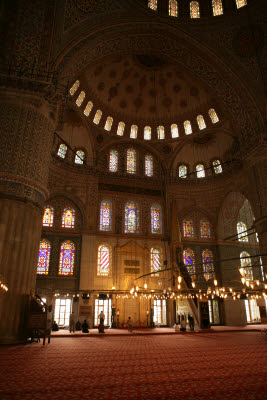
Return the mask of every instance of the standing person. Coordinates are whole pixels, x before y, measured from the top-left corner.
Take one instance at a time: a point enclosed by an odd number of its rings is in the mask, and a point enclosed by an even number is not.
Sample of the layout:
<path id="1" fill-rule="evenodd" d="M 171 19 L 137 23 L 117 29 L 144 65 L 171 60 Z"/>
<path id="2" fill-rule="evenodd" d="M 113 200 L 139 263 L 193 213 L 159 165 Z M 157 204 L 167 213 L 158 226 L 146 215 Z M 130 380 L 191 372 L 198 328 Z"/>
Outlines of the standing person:
<path id="1" fill-rule="evenodd" d="M 88 326 L 86 319 L 85 319 L 83 324 L 82 325 L 82 332 L 85 333 L 89 333 Z"/>
<path id="2" fill-rule="evenodd" d="M 186 321 L 184 315 L 182 315 L 181 320 L 180 327 L 180 331 L 186 331 Z"/>
<path id="3" fill-rule="evenodd" d="M 75 317 L 74 312 L 72 312 L 69 319 L 69 329 L 70 333 L 75 332 Z"/>
<path id="4" fill-rule="evenodd" d="M 105 315 L 103 311 L 104 310 L 102 310 L 99 315 L 100 323 L 101 324 L 103 324 L 104 326 Z"/>
<path id="5" fill-rule="evenodd" d="M 129 333 L 130 332 L 132 332 L 133 328 L 133 322 L 131 318 L 132 317 L 129 317 L 127 323 Z"/>

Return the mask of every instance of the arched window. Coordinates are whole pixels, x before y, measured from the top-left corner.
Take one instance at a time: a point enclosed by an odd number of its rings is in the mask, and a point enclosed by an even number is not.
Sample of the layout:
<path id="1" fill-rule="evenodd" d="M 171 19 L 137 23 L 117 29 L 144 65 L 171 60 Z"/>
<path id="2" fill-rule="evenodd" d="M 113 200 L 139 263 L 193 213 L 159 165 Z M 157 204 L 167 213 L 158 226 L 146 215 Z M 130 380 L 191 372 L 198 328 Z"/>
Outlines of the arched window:
<path id="1" fill-rule="evenodd" d="M 204 119 L 202 115 L 198 115 L 197 118 L 197 122 L 200 130 L 205 129 L 206 127 L 206 125 Z"/>
<path id="2" fill-rule="evenodd" d="M 146 155 L 145 158 L 145 175 L 149 177 L 153 176 L 153 159 L 152 155 Z"/>
<path id="3" fill-rule="evenodd" d="M 148 7 L 153 10 L 156 11 L 157 11 L 157 0 L 148 0 Z"/>
<path id="4" fill-rule="evenodd" d="M 197 1 L 191 1 L 190 4 L 190 17 L 193 18 L 200 18 L 199 2 Z"/>
<path id="5" fill-rule="evenodd" d="M 84 110 L 84 114 L 87 118 L 88 117 L 93 107 L 93 103 L 90 101 L 89 101 L 86 106 Z"/>
<path id="6" fill-rule="evenodd" d="M 183 222 L 183 231 L 184 237 L 193 238 L 194 236 L 194 230 L 193 221 L 190 219 L 185 219 Z"/>
<path id="7" fill-rule="evenodd" d="M 102 112 L 101 110 L 97 110 L 95 115 L 93 121 L 96 125 L 98 125 L 100 121 L 102 116 Z"/>
<path id="8" fill-rule="evenodd" d="M 240 257 L 240 264 L 243 269 L 244 267 L 244 270 L 243 277 L 248 280 L 253 280 L 253 270 L 252 270 L 250 254 L 248 252 L 244 251 L 245 252 L 241 252 Z"/>
<path id="9" fill-rule="evenodd" d="M 210 118 L 213 124 L 217 123 L 219 120 L 218 116 L 217 115 L 217 114 L 214 109 L 210 109 L 208 113 L 209 113 Z"/>
<path id="10" fill-rule="evenodd" d="M 137 138 L 138 126 L 136 125 L 132 125 L 131 128 L 130 134 L 130 138 L 135 139 Z"/>
<path id="11" fill-rule="evenodd" d="M 158 137 L 159 141 L 160 140 L 165 138 L 164 128 L 163 126 L 159 126 L 157 129 Z"/>
<path id="12" fill-rule="evenodd" d="M 238 9 L 242 7 L 247 5 L 247 0 L 236 0 L 236 4 L 237 8 Z"/>
<path id="13" fill-rule="evenodd" d="M 169 16 L 176 17 L 178 16 L 178 4 L 176 0 L 169 0 Z"/>
<path id="14" fill-rule="evenodd" d="M 117 135 L 122 136 L 123 136 L 125 125 L 125 123 L 123 122 L 119 122 L 117 130 Z"/>
<path id="15" fill-rule="evenodd" d="M 219 160 L 214 160 L 212 163 L 214 170 L 215 174 L 218 174 L 222 173 L 222 168 L 221 164 Z"/>
<path id="16" fill-rule="evenodd" d="M 60 250 L 59 273 L 58 271 L 59 275 L 65 275 L 65 276 L 69 275 L 73 275 L 74 267 L 75 250 L 75 246 L 74 243 L 69 240 L 65 240 L 61 245 Z"/>
<path id="17" fill-rule="evenodd" d="M 130 201 L 125 204 L 125 233 L 139 233 L 139 208 L 138 204 L 133 201 Z"/>
<path id="18" fill-rule="evenodd" d="M 211 230 L 210 223 L 207 219 L 204 219 L 200 220 L 200 232 L 201 238 L 206 239 L 210 239 L 211 237 Z"/>
<path id="19" fill-rule="evenodd" d="M 136 151 L 133 149 L 128 149 L 127 152 L 127 173 L 134 174 L 136 173 Z"/>
<path id="20" fill-rule="evenodd" d="M 186 266 L 189 276 L 190 274 L 191 279 L 195 280 L 196 278 L 196 273 L 195 258 L 195 254 L 193 250 L 189 248 L 188 248 L 184 250 L 183 251 L 183 260 L 185 266 Z"/>
<path id="21" fill-rule="evenodd" d="M 151 233 L 155 233 L 157 234 L 161 233 L 161 206 L 158 204 L 153 204 L 151 207 Z"/>
<path id="22" fill-rule="evenodd" d="M 57 155 L 62 158 L 64 159 L 66 155 L 67 150 L 67 146 L 66 145 L 62 143 L 62 145 L 61 143 L 58 149 Z"/>
<path id="23" fill-rule="evenodd" d="M 108 116 L 104 127 L 105 130 L 110 131 L 113 123 L 113 118 L 109 116 L 109 118 Z"/>
<path id="24" fill-rule="evenodd" d="M 184 121 L 184 126 L 185 134 L 187 135 L 192 134 L 192 129 L 190 121 L 186 120 L 188 121 Z"/>
<path id="25" fill-rule="evenodd" d="M 248 242 L 247 229 L 247 228 L 246 224 L 242 222 L 238 222 L 237 225 L 237 231 L 238 237 L 238 241 L 244 242 Z"/>
<path id="26" fill-rule="evenodd" d="M 223 9 L 222 0 L 212 0 L 213 14 L 215 16 L 224 14 L 223 13 Z"/>
<path id="27" fill-rule="evenodd" d="M 111 271 L 112 257 L 112 250 L 110 245 L 107 245 L 103 244 L 98 247 L 98 256 L 97 271 L 97 275 L 100 276 L 107 276 L 109 275 Z"/>
<path id="28" fill-rule="evenodd" d="M 39 253 L 37 269 L 37 274 L 40 275 L 48 275 L 49 270 L 50 254 L 51 250 L 51 246 L 49 241 L 45 239 L 42 239 L 40 242 L 39 249 Z"/>
<path id="29" fill-rule="evenodd" d="M 76 152 L 75 159 L 75 163 L 78 164 L 82 164 L 84 163 L 84 159 L 85 155 L 84 151 L 80 150 L 77 150 Z"/>
<path id="30" fill-rule="evenodd" d="M 112 172 L 117 172 L 118 170 L 118 151 L 114 150 L 110 150 L 109 157 L 109 171 Z"/>
<path id="31" fill-rule="evenodd" d="M 186 178 L 187 176 L 187 167 L 184 165 L 180 165 L 179 168 L 179 178 Z"/>
<path id="32" fill-rule="evenodd" d="M 85 96 L 85 92 L 83 91 L 81 91 L 77 99 L 76 100 L 76 104 L 79 108 L 80 107 L 84 100 Z"/>
<path id="33" fill-rule="evenodd" d="M 176 124 L 172 124 L 171 127 L 171 132 L 172 138 L 175 138 L 179 137 L 178 126 Z"/>
<path id="34" fill-rule="evenodd" d="M 62 227 L 65 228 L 74 228 L 75 220 L 75 210 L 73 209 L 65 208 L 63 213 L 62 216 Z"/>
<path id="35" fill-rule="evenodd" d="M 112 229 L 112 205 L 111 201 L 103 201 L 101 202 L 100 211 L 100 230 L 103 231 L 111 231 Z"/>
<path id="36" fill-rule="evenodd" d="M 162 250 L 158 248 L 151 248 L 151 272 L 158 276 L 158 271 L 160 271 L 162 267 Z"/>
<path id="37" fill-rule="evenodd" d="M 53 207 L 49 206 L 48 206 L 44 208 L 43 220 L 42 221 L 42 226 L 51 227 L 53 226 L 54 212 L 54 211 Z"/>
<path id="38" fill-rule="evenodd" d="M 79 79 L 78 81 L 77 79 L 76 81 L 72 86 L 69 91 L 71 96 L 73 96 L 79 87 L 80 83 Z"/>
<path id="39" fill-rule="evenodd" d="M 151 140 L 151 127 L 147 126 L 144 128 L 144 140 Z"/>
<path id="40" fill-rule="evenodd" d="M 202 253 L 202 258 L 203 268 L 204 278 L 207 280 L 214 279 L 215 277 L 214 267 L 213 260 L 213 254 L 211 250 L 207 249 L 204 249 Z"/>
<path id="41" fill-rule="evenodd" d="M 203 165 L 201 164 L 199 164 L 196 166 L 197 178 L 204 178 L 205 176 L 205 170 Z"/>

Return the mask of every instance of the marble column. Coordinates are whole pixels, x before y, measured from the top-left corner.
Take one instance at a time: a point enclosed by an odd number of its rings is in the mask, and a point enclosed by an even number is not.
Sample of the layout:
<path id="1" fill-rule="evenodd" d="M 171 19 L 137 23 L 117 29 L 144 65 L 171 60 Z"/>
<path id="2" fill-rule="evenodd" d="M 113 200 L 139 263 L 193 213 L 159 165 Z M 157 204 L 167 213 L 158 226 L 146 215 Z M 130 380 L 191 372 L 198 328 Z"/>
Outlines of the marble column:
<path id="1" fill-rule="evenodd" d="M 0 151 L 0 271 L 8 287 L 8 292 L 0 291 L 0 342 L 5 343 L 12 343 L 20 341 L 25 337 L 28 301 L 30 292 L 35 288 L 36 271 L 44 201 L 48 195 L 47 188 L 48 174 L 51 152 L 53 133 L 53 125 L 51 108 L 47 106 L 41 95 L 24 93 L 18 91 L 2 90 L 0 94 L 0 138 L 1 142 Z"/>

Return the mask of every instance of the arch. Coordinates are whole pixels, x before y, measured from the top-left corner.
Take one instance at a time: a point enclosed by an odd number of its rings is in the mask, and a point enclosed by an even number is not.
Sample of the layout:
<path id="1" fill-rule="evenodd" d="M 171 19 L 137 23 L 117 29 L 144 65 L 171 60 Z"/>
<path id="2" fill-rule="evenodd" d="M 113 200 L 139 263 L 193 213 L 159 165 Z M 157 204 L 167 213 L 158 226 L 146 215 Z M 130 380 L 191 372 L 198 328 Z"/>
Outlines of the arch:
<path id="1" fill-rule="evenodd" d="M 137 137 L 138 130 L 138 126 L 137 125 L 133 125 L 131 126 L 130 137 L 132 139 L 136 139 Z"/>
<path id="2" fill-rule="evenodd" d="M 207 280 L 213 279 L 215 278 L 215 274 L 213 260 L 213 253 L 210 249 L 206 249 L 202 251 L 202 258 L 203 270 L 204 278 Z"/>
<path id="3" fill-rule="evenodd" d="M 169 16 L 176 17 L 178 17 L 178 4 L 177 0 L 169 0 Z"/>
<path id="4" fill-rule="evenodd" d="M 109 151 L 109 171 L 112 172 L 117 172 L 118 170 L 118 151 L 113 149 Z"/>
<path id="5" fill-rule="evenodd" d="M 184 126 L 185 134 L 188 135 L 192 134 L 192 129 L 190 121 L 186 120 L 188 121 L 184 121 Z"/>
<path id="6" fill-rule="evenodd" d="M 113 122 L 113 118 L 110 116 L 108 116 L 106 120 L 106 122 L 104 128 L 105 130 L 110 131 L 112 127 Z"/>
<path id="7" fill-rule="evenodd" d="M 80 81 L 78 80 L 76 80 L 69 90 L 70 95 L 73 96 L 78 89 L 80 84 Z"/>
<path id="8" fill-rule="evenodd" d="M 164 128 L 163 126 L 158 126 L 157 131 L 158 135 L 158 139 L 160 140 L 165 139 L 165 135 Z"/>
<path id="9" fill-rule="evenodd" d="M 209 220 L 205 218 L 200 220 L 200 237 L 203 239 L 210 239 L 211 237 L 211 226 Z"/>
<path id="10" fill-rule="evenodd" d="M 62 222 L 61 226 L 64 228 L 74 228 L 75 224 L 75 210 L 71 208 L 65 208 L 62 215 Z"/>
<path id="11" fill-rule="evenodd" d="M 248 242 L 247 229 L 247 225 L 243 222 L 239 221 L 237 224 L 237 229 L 238 241 L 244 242 Z"/>
<path id="12" fill-rule="evenodd" d="M 194 238 L 194 227 L 193 220 L 191 219 L 184 219 L 183 222 L 183 236 L 187 238 Z"/>
<path id="13" fill-rule="evenodd" d="M 222 15 L 223 13 L 223 9 L 222 0 L 212 0 L 213 15 L 215 16 Z"/>
<path id="14" fill-rule="evenodd" d="M 151 128 L 150 126 L 146 126 L 144 129 L 144 140 L 151 140 Z"/>
<path id="15" fill-rule="evenodd" d="M 88 102 L 84 110 L 84 114 L 87 118 L 88 117 L 93 107 L 93 105 L 92 101 L 88 101 Z"/>
<path id="16" fill-rule="evenodd" d="M 242 270 L 241 274 L 246 280 L 253 280 L 253 272 L 252 267 L 250 254 L 248 252 L 244 251 L 240 253 L 240 264 L 242 269 L 243 267 L 243 272 Z"/>
<path id="17" fill-rule="evenodd" d="M 46 206 L 44 209 L 43 219 L 42 222 L 42 226 L 48 227 L 52 227 L 53 226 L 54 214 L 54 208 L 51 206 Z"/>
<path id="18" fill-rule="evenodd" d="M 40 242 L 39 248 L 39 252 L 37 268 L 37 275 L 48 275 L 49 271 L 50 256 L 51 250 L 51 246 L 50 242 L 46 239 L 42 239 Z"/>
<path id="19" fill-rule="evenodd" d="M 84 163 L 85 153 L 83 150 L 77 150 L 75 156 L 75 164 L 83 165 L 82 164 Z"/>
<path id="20" fill-rule="evenodd" d="M 58 150 L 57 155 L 63 159 L 65 158 L 67 151 L 67 146 L 65 144 L 61 143 L 59 146 Z"/>
<path id="21" fill-rule="evenodd" d="M 190 18 L 200 18 L 200 14 L 199 3 L 198 1 L 191 1 L 190 4 Z"/>
<path id="22" fill-rule="evenodd" d="M 162 249 L 157 247 L 152 247 L 150 251 L 150 260 L 151 272 L 156 275 L 153 276 L 157 276 L 159 275 L 158 273 L 162 268 Z"/>
<path id="23" fill-rule="evenodd" d="M 203 116 L 202 115 L 198 115 L 197 117 L 197 121 L 199 129 L 202 130 L 206 128 L 206 124 Z"/>
<path id="24" fill-rule="evenodd" d="M 196 278 L 196 274 L 195 257 L 195 253 L 193 249 L 188 248 L 183 250 L 183 262 L 192 280 L 195 280 Z"/>
<path id="25" fill-rule="evenodd" d="M 162 222 L 161 207 L 159 204 L 155 203 L 151 206 L 151 233 L 154 234 L 158 234 L 162 233 Z"/>
<path id="26" fill-rule="evenodd" d="M 208 112 L 208 113 L 213 124 L 217 123 L 218 121 L 219 123 L 219 119 L 217 114 L 215 110 L 214 109 L 210 109 Z"/>
<path id="27" fill-rule="evenodd" d="M 129 149 L 127 149 L 127 155 L 126 153 L 127 160 L 126 158 L 127 168 L 127 173 L 131 174 L 135 174 L 136 172 L 136 150 L 135 150 L 131 148 Z"/>
<path id="28" fill-rule="evenodd" d="M 171 127 L 171 134 L 172 138 L 177 138 L 179 137 L 179 133 L 177 124 L 172 124 Z"/>
<path id="29" fill-rule="evenodd" d="M 97 126 L 100 122 L 102 115 L 102 111 L 98 109 L 95 114 L 93 121 Z"/>
<path id="30" fill-rule="evenodd" d="M 111 271 L 112 261 L 112 249 L 110 245 L 106 244 L 101 244 L 98 248 L 97 268 L 97 275 L 100 276 L 106 276 L 110 275 Z"/>
<path id="31" fill-rule="evenodd" d="M 139 233 L 140 226 L 139 215 L 139 207 L 137 203 L 133 201 L 130 201 L 125 204 L 125 223 L 124 232 L 127 233 Z"/>
<path id="32" fill-rule="evenodd" d="M 153 156 L 151 155 L 145 155 L 145 175 L 149 177 L 152 177 L 153 175 Z"/>
<path id="33" fill-rule="evenodd" d="M 65 275 L 63 276 L 73 275 L 74 269 L 75 249 L 75 245 L 72 241 L 68 240 L 66 240 L 61 244 L 60 251 L 59 269 L 58 272 L 59 275 Z"/>
<path id="34" fill-rule="evenodd" d="M 123 122 L 119 122 L 117 130 L 117 135 L 122 136 L 123 136 L 124 131 L 125 127 L 125 123 Z"/>
<path id="35" fill-rule="evenodd" d="M 215 161 L 214 159 L 212 163 L 214 171 L 215 174 L 219 174 L 222 173 L 223 169 L 222 171 L 222 168 L 220 160 L 216 159 Z"/>
<path id="36" fill-rule="evenodd" d="M 104 200 L 101 202 L 100 209 L 100 224 L 99 229 L 102 231 L 111 231 L 112 229 L 112 202 L 108 200 Z"/>
<path id="37" fill-rule="evenodd" d="M 203 164 L 197 164 L 196 167 L 196 174 L 197 178 L 204 178 L 205 176 L 205 169 Z"/>
<path id="38" fill-rule="evenodd" d="M 178 169 L 178 174 L 179 178 L 186 178 L 187 176 L 187 166 L 185 165 L 180 165 Z"/>
<path id="39" fill-rule="evenodd" d="M 85 92 L 83 91 L 82 90 L 76 100 L 76 104 L 79 108 L 81 106 L 84 100 L 85 96 Z"/>

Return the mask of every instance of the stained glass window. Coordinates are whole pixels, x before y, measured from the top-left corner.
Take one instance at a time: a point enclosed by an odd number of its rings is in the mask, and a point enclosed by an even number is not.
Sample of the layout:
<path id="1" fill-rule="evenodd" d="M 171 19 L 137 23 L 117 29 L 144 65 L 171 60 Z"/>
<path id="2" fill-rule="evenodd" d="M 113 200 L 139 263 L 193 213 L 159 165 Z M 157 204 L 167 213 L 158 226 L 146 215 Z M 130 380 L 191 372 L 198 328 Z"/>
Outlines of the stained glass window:
<path id="1" fill-rule="evenodd" d="M 202 115 L 198 115 L 200 116 L 197 116 L 197 122 L 200 130 L 205 129 L 206 127 L 206 125 L 204 119 Z"/>
<path id="2" fill-rule="evenodd" d="M 107 245 L 100 245 L 98 248 L 98 258 L 97 275 L 102 276 L 107 276 L 110 274 L 111 266 L 111 259 L 112 261 L 111 252 L 111 246 Z"/>
<path id="3" fill-rule="evenodd" d="M 184 250 L 183 251 L 183 261 L 185 266 L 186 266 L 188 273 L 191 277 L 191 279 L 195 280 L 196 278 L 196 273 L 195 258 L 195 254 L 193 250 L 189 248 L 188 248 Z"/>
<path id="4" fill-rule="evenodd" d="M 223 9 L 222 0 L 212 0 L 213 14 L 215 16 L 224 14 L 223 13 Z"/>
<path id="5" fill-rule="evenodd" d="M 244 251 L 245 252 L 241 252 L 240 257 L 240 261 L 241 267 L 245 268 L 244 269 L 244 273 L 243 277 L 248 280 L 253 280 L 253 270 L 252 270 L 250 254 L 248 252 Z"/>
<path id="6" fill-rule="evenodd" d="M 242 7 L 246 5 L 247 5 L 247 0 L 236 0 L 236 3 L 237 9 Z"/>
<path id="7" fill-rule="evenodd" d="M 69 91 L 71 96 L 73 96 L 79 87 L 80 83 L 79 80 L 76 80 L 76 81 L 72 86 Z"/>
<path id="8" fill-rule="evenodd" d="M 212 164 L 213 164 L 213 166 L 215 174 L 219 174 L 222 173 L 222 168 L 221 164 L 219 160 L 214 160 Z"/>
<path id="9" fill-rule="evenodd" d="M 136 125 L 132 125 L 131 128 L 130 134 L 130 138 L 135 139 L 137 138 L 138 126 Z"/>
<path id="10" fill-rule="evenodd" d="M 153 204 L 151 208 L 151 233 L 161 233 L 161 206 L 158 204 Z"/>
<path id="11" fill-rule="evenodd" d="M 165 138 L 164 128 L 163 126 L 159 126 L 157 129 L 158 136 L 158 140 L 159 138 L 160 140 Z"/>
<path id="12" fill-rule="evenodd" d="M 201 238 L 209 239 L 211 236 L 211 231 L 210 222 L 208 220 L 204 219 L 200 220 L 200 230 Z"/>
<path id="13" fill-rule="evenodd" d="M 183 222 L 183 231 L 184 237 L 194 238 L 194 230 L 193 221 L 190 219 L 185 219 Z"/>
<path id="14" fill-rule="evenodd" d="M 59 271 L 59 275 L 73 275 L 74 267 L 75 250 L 75 246 L 74 243 L 69 240 L 65 240 L 61 245 L 60 252 Z"/>
<path id="15" fill-rule="evenodd" d="M 85 92 L 83 91 L 81 91 L 77 99 L 76 100 L 76 104 L 79 108 L 80 107 L 84 100 L 85 96 Z"/>
<path id="16" fill-rule="evenodd" d="M 103 231 L 111 231 L 112 227 L 112 203 L 109 201 L 103 201 L 101 202 L 100 213 L 100 230 Z"/>
<path id="17" fill-rule="evenodd" d="M 204 278 L 207 280 L 214 279 L 215 277 L 214 267 L 213 260 L 213 254 L 211 250 L 207 249 L 205 249 L 202 253 L 202 258 L 203 268 Z"/>
<path id="18" fill-rule="evenodd" d="M 180 165 L 179 168 L 179 178 L 186 178 L 187 174 L 187 167 L 184 165 Z"/>
<path id="19" fill-rule="evenodd" d="M 93 121 L 96 125 L 98 125 L 100 121 L 102 116 L 102 112 L 101 110 L 97 110 L 95 115 Z"/>
<path id="20" fill-rule="evenodd" d="M 192 134 L 192 129 L 190 121 L 186 120 L 188 121 L 184 121 L 184 126 L 185 134 L 187 135 Z"/>
<path id="21" fill-rule="evenodd" d="M 169 0 L 169 15 L 173 17 L 177 17 L 178 15 L 178 4 L 176 0 Z"/>
<path id="22" fill-rule="evenodd" d="M 42 226 L 52 227 L 53 225 L 54 213 L 54 209 L 50 206 L 48 206 L 44 208 L 43 220 L 42 221 Z"/>
<path id="23" fill-rule="evenodd" d="M 64 159 L 66 155 L 67 150 L 67 146 L 64 144 L 60 144 L 60 145 L 58 149 L 57 155 L 60 157 Z"/>
<path id="24" fill-rule="evenodd" d="M 131 174 L 135 174 L 136 172 L 136 151 L 133 149 L 128 149 L 127 152 L 127 172 Z"/>
<path id="25" fill-rule="evenodd" d="M 151 272 L 156 274 L 155 275 L 155 276 L 159 276 L 158 271 L 160 271 L 162 267 L 162 253 L 161 249 L 157 248 L 151 248 Z"/>
<path id="26" fill-rule="evenodd" d="M 105 130 L 110 131 L 113 123 L 113 118 L 109 116 L 109 118 L 108 116 L 104 127 Z"/>
<path id="27" fill-rule="evenodd" d="M 217 115 L 217 114 L 214 109 L 210 109 L 208 113 L 209 113 L 210 118 L 213 124 L 217 123 L 219 120 L 218 116 Z"/>
<path id="28" fill-rule="evenodd" d="M 110 150 L 109 159 L 109 171 L 112 172 L 117 172 L 118 170 L 118 151 L 114 150 Z"/>
<path id="29" fill-rule="evenodd" d="M 247 228 L 246 224 L 242 222 L 238 222 L 237 225 L 237 231 L 238 237 L 238 241 L 244 242 L 248 242 L 247 232 Z"/>
<path id="30" fill-rule="evenodd" d="M 50 254 L 51 250 L 51 246 L 49 241 L 45 239 L 42 239 L 40 242 L 39 249 L 39 253 L 37 269 L 37 274 L 40 275 L 48 275 L 49 270 Z"/>
<path id="31" fill-rule="evenodd" d="M 130 201 L 125 204 L 125 233 L 139 233 L 139 208 L 138 204 L 133 201 Z"/>
<path id="32" fill-rule="evenodd" d="M 193 18 L 200 18 L 199 2 L 197 1 L 191 1 L 190 4 L 190 17 Z"/>
<path id="33" fill-rule="evenodd" d="M 85 151 L 79 150 L 76 151 L 75 159 L 75 163 L 78 164 L 83 164 L 84 160 L 85 153 L 83 152 Z"/>
<path id="34" fill-rule="evenodd" d="M 69 209 L 65 208 L 63 213 L 62 216 L 62 227 L 67 228 L 74 228 L 75 220 L 75 210 L 73 209 Z"/>
<path id="35" fill-rule="evenodd" d="M 90 101 L 89 101 L 86 106 L 84 110 L 84 115 L 88 117 L 93 107 L 93 103 Z"/>
<path id="36" fill-rule="evenodd" d="M 201 164 L 199 164 L 196 166 L 197 178 L 204 178 L 205 176 L 205 170 L 203 165 Z"/>
<path id="37" fill-rule="evenodd" d="M 179 137 L 178 126 L 176 124 L 172 124 L 171 127 L 171 132 L 172 138 L 175 138 Z"/>
<path id="38" fill-rule="evenodd" d="M 153 159 L 152 155 L 146 155 L 145 158 L 145 175 L 149 177 L 153 176 Z"/>
<path id="39" fill-rule="evenodd" d="M 125 123 L 123 122 L 119 122 L 117 130 L 117 135 L 122 136 L 123 136 L 125 125 Z"/>
<path id="40" fill-rule="evenodd" d="M 148 0 L 148 7 L 153 10 L 156 11 L 157 11 L 157 0 Z"/>
<path id="41" fill-rule="evenodd" d="M 144 140 L 151 140 L 151 127 L 147 126 L 144 128 Z"/>

